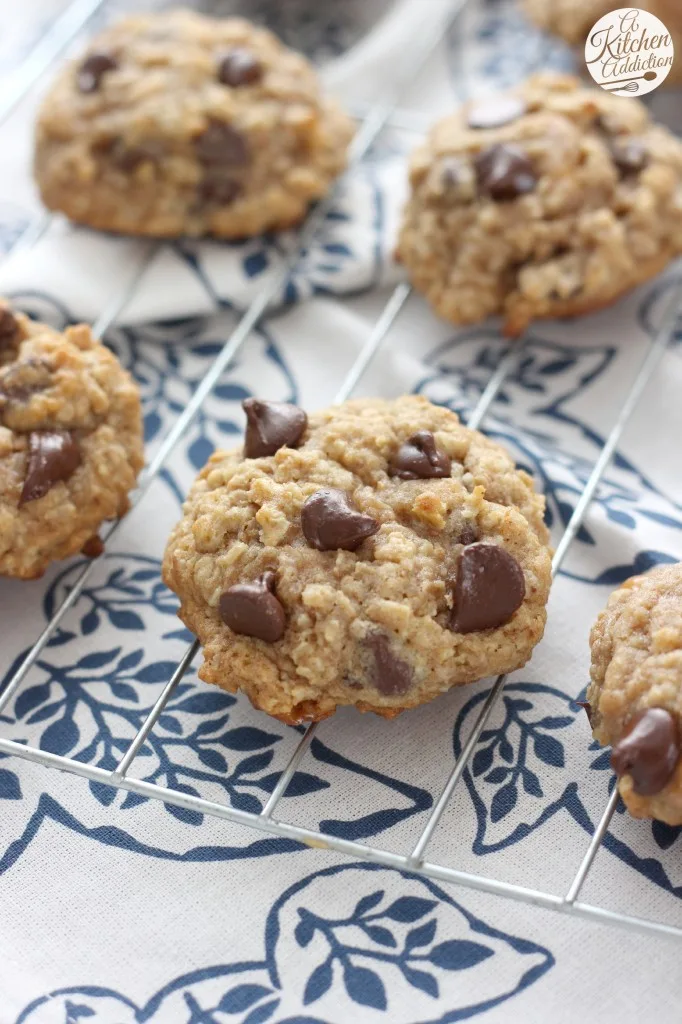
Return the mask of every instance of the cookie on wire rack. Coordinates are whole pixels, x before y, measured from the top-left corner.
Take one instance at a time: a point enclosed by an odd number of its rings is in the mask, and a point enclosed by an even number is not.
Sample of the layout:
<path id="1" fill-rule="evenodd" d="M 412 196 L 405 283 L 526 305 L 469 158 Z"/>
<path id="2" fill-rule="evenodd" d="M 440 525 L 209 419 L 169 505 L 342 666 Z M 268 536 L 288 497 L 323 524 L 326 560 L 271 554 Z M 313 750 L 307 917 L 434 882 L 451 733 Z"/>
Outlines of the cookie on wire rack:
<path id="1" fill-rule="evenodd" d="M 106 347 L 93 338 L 90 328 L 83 324 L 67 328 L 63 333 L 25 317 L 0 300 L 0 575 L 28 578 L 40 577 L 52 560 L 63 559 L 82 550 L 88 554 L 99 553 L 100 543 L 96 533 L 103 521 L 121 516 L 128 508 L 128 495 L 143 464 L 142 418 L 138 386 Z"/>
<path id="2" fill-rule="evenodd" d="M 90 227 L 127 234 L 166 237 L 210 235 L 225 238 L 239 238 L 294 225 L 304 217 L 310 204 L 327 193 L 334 179 L 345 168 L 347 147 L 354 131 L 351 120 L 333 101 L 324 97 L 315 71 L 306 59 L 283 46 L 270 32 L 237 18 L 212 19 L 187 10 L 129 17 L 108 28 L 91 43 L 85 55 L 65 68 L 42 104 L 36 131 L 35 172 L 44 205 Z"/>
<path id="3" fill-rule="evenodd" d="M 246 399 L 247 428 L 244 448 L 214 453 L 194 484 L 166 550 L 162 578 L 181 600 L 180 617 L 204 645 L 200 677 L 233 692 L 242 690 L 258 708 L 289 724 L 323 719 L 345 704 L 390 718 L 457 685 L 522 667 L 543 634 L 551 571 L 543 498 L 502 447 L 462 425 L 454 413 L 411 395 L 391 401 L 373 399 L 354 400 L 308 416 L 297 406 Z"/>
<path id="4" fill-rule="evenodd" d="M 605 610 L 598 617 L 591 634 L 592 665 L 587 708 L 595 738 L 601 743 L 613 747 L 611 763 L 619 778 L 619 790 L 628 809 L 635 817 L 654 818 L 672 825 L 682 825 L 682 772 L 680 724 L 682 720 L 682 563 L 660 566 L 643 575 L 629 579 L 611 595 Z"/>
<path id="5" fill-rule="evenodd" d="M 397 252 L 413 283 L 442 317 L 457 324 L 472 324 L 492 315 L 502 315 L 506 334 L 519 335 L 535 319 L 574 316 L 599 310 L 659 272 L 682 251 L 682 142 L 666 129 L 653 123 L 645 106 L 638 101 L 610 95 L 597 87 L 586 87 L 570 75 L 537 74 L 511 92 L 475 101 L 436 124 L 412 158 L 410 172 L 411 193 L 404 212 Z"/>

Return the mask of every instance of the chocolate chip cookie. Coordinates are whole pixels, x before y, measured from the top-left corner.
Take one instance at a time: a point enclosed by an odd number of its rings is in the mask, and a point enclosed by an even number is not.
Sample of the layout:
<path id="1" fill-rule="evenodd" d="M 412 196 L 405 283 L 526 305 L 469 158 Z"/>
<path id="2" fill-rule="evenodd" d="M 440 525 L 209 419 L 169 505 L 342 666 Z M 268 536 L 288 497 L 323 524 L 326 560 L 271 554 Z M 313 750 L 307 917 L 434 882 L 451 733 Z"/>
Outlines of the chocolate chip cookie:
<path id="1" fill-rule="evenodd" d="M 247 400 L 245 447 L 213 455 L 197 479 L 166 549 L 163 578 L 181 599 L 180 617 L 203 643 L 202 679 L 231 691 L 244 690 L 255 706 L 287 723 L 320 720 L 346 704 L 390 718 L 455 686 L 523 666 L 543 633 L 550 578 L 548 535 L 543 520 L 544 499 L 534 491 L 532 481 L 497 444 L 460 424 L 456 415 L 417 396 L 394 400 L 358 399 L 308 416 L 293 405 Z"/>
<path id="2" fill-rule="evenodd" d="M 601 744 L 613 746 L 611 763 L 619 778 L 619 790 L 630 812 L 636 817 L 656 818 L 672 825 L 682 825 L 682 765 L 680 757 L 682 710 L 682 563 L 657 567 L 645 575 L 631 578 L 612 594 L 591 632 L 592 664 L 587 708 L 595 737 Z"/>
<path id="3" fill-rule="evenodd" d="M 105 31 L 92 42 L 87 53 L 64 70 L 42 105 L 37 128 L 35 171 L 44 204 L 80 223 L 121 233 L 167 237 L 209 235 L 233 239 L 293 225 L 304 217 L 310 203 L 324 195 L 345 164 L 347 146 L 354 130 L 348 117 L 330 100 L 323 98 L 315 71 L 306 59 L 283 46 L 272 34 L 240 19 L 211 19 L 187 10 L 129 17 Z"/>
<path id="4" fill-rule="evenodd" d="M 523 7 L 529 18 L 543 30 L 560 37 L 569 44 L 578 48 L 576 58 L 580 66 L 584 66 L 584 46 L 590 31 L 596 22 L 619 6 L 611 0 L 523 0 Z M 682 82 L 682 60 L 679 56 L 682 52 L 682 9 L 678 0 L 638 0 L 636 7 L 654 14 L 665 24 L 673 40 L 677 55 L 670 72 L 662 85 L 669 86 Z"/>
<path id="5" fill-rule="evenodd" d="M 94 339 L 87 325 L 72 326 L 62 333 L 13 311 L 6 303 L 0 301 L 0 575 L 29 578 L 40 576 L 52 560 L 63 559 L 81 550 L 94 554 L 100 545 L 96 534 L 102 521 L 121 515 L 127 509 L 127 497 L 143 464 L 141 408 L 137 387 L 110 351 Z"/>
<path id="6" fill-rule="evenodd" d="M 598 310 L 663 269 L 682 249 L 682 143 L 665 129 L 653 123 L 642 103 L 583 86 L 571 76 L 535 75 L 513 92 L 474 102 L 437 124 L 411 161 L 411 196 L 405 209 L 397 253 L 413 282 L 441 316 L 457 324 L 475 323 L 490 315 L 502 314 L 506 333 L 517 336 L 536 318 L 572 316 Z"/>

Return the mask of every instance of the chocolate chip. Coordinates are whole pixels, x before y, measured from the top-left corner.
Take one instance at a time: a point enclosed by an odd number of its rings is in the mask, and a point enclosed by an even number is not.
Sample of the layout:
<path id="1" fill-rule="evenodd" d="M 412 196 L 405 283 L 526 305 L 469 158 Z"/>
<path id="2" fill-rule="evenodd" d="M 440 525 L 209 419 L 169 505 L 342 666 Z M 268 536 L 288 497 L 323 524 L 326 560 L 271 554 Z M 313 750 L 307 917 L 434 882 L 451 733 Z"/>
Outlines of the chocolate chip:
<path id="1" fill-rule="evenodd" d="M 591 703 L 587 701 L 575 701 L 574 703 L 585 711 L 587 716 L 591 725 L 592 719 L 592 712 Z"/>
<path id="2" fill-rule="evenodd" d="M 479 188 L 493 199 L 501 201 L 509 201 L 533 190 L 537 185 L 538 177 L 528 156 L 521 148 L 513 145 L 498 144 L 480 152 L 475 159 L 475 167 Z"/>
<path id="3" fill-rule="evenodd" d="M 648 152 L 642 143 L 636 140 L 619 141 L 615 140 L 611 146 L 612 157 L 618 170 L 625 176 L 639 173 L 647 166 L 649 158 Z"/>
<path id="4" fill-rule="evenodd" d="M 35 431 L 30 433 L 26 476 L 19 502 L 20 505 L 43 497 L 56 482 L 68 480 L 81 463 L 81 452 L 78 444 L 70 431 Z"/>
<path id="5" fill-rule="evenodd" d="M 501 127 L 521 117 L 526 112 L 526 104 L 520 97 L 509 95 L 499 95 L 480 100 L 470 107 L 467 116 L 468 126 L 473 129 L 485 129 Z"/>
<path id="6" fill-rule="evenodd" d="M 376 689 L 384 696 L 393 696 L 405 694 L 413 684 L 413 674 L 409 665 L 394 654 L 386 635 L 375 631 L 367 636 L 365 643 L 369 646 L 373 662 L 371 673 L 372 682 Z"/>
<path id="7" fill-rule="evenodd" d="M 110 54 L 103 52 L 94 52 L 84 59 L 77 72 L 77 82 L 79 90 L 83 93 L 93 93 L 99 88 L 102 78 L 105 73 L 118 67 L 118 61 Z"/>
<path id="8" fill-rule="evenodd" d="M 467 181 L 467 170 L 466 166 L 462 160 L 456 157 L 451 156 L 443 159 L 440 166 L 440 178 L 443 188 L 447 190 L 459 187 Z"/>
<path id="9" fill-rule="evenodd" d="M 214 203 L 220 205 L 227 205 L 233 202 L 243 190 L 240 183 L 223 175 L 217 175 L 209 172 L 200 183 L 198 190 L 201 201 L 205 203 Z"/>
<path id="10" fill-rule="evenodd" d="M 275 572 L 268 570 L 252 582 L 237 584 L 223 592 L 219 601 L 219 612 L 223 621 L 234 633 L 254 637 L 269 643 L 273 643 L 280 639 L 285 632 L 286 620 L 284 608 L 274 593 L 275 581 Z"/>
<path id="11" fill-rule="evenodd" d="M 334 489 L 322 489 L 310 496 L 303 505 L 301 513 L 301 524 L 303 533 L 310 546 L 322 551 L 339 549 L 355 551 L 364 540 L 378 531 L 379 525 L 373 518 L 358 511 L 351 503 L 346 492 Z"/>
<path id="12" fill-rule="evenodd" d="M 680 738 L 676 720 L 670 712 L 661 708 L 650 708 L 639 713 L 629 724 L 622 738 L 614 745 L 611 756 L 611 766 L 619 777 L 628 773 L 632 778 L 635 792 L 644 796 L 656 795 L 663 789 L 672 777 L 680 755 Z"/>
<path id="13" fill-rule="evenodd" d="M 132 173 L 145 162 L 159 163 L 165 155 L 165 149 L 159 141 L 151 140 L 127 147 L 120 139 L 111 152 L 111 160 L 114 165 L 126 173 Z"/>
<path id="14" fill-rule="evenodd" d="M 272 455 L 282 447 L 294 447 L 300 439 L 307 425 L 307 417 L 305 412 L 295 405 L 288 403 L 267 402 L 250 397 L 241 403 L 248 419 L 245 434 L 244 454 L 246 458 L 255 458 Z"/>
<path id="15" fill-rule="evenodd" d="M 453 608 L 450 627 L 454 632 L 465 633 L 498 627 L 506 623 L 523 602 L 525 595 L 525 579 L 519 563 L 504 549 L 498 545 L 479 542 L 464 548 L 458 559 Z"/>
<path id="16" fill-rule="evenodd" d="M 474 525 L 467 522 L 462 528 L 457 538 L 457 543 L 466 546 L 476 543 L 479 537 L 478 531 Z"/>
<path id="17" fill-rule="evenodd" d="M 250 51 L 242 47 L 238 47 L 231 50 L 223 56 L 218 65 L 218 78 L 221 83 L 233 87 L 239 87 L 243 85 L 252 84 L 262 79 L 263 70 L 259 61 Z"/>
<path id="18" fill-rule="evenodd" d="M 249 151 L 245 137 L 229 124 L 212 118 L 204 131 L 195 139 L 195 146 L 198 157 L 201 162 L 208 165 L 215 165 L 241 167 L 249 164 Z"/>
<path id="19" fill-rule="evenodd" d="M 424 430 L 416 433 L 406 443 L 401 446 L 389 465 L 389 475 L 408 480 L 449 477 L 451 468 L 451 460 L 445 452 L 437 448 L 433 434 L 429 431 Z"/>
<path id="20" fill-rule="evenodd" d="M 8 308 L 0 308 L 0 352 L 15 347 L 18 335 L 18 322 Z"/>

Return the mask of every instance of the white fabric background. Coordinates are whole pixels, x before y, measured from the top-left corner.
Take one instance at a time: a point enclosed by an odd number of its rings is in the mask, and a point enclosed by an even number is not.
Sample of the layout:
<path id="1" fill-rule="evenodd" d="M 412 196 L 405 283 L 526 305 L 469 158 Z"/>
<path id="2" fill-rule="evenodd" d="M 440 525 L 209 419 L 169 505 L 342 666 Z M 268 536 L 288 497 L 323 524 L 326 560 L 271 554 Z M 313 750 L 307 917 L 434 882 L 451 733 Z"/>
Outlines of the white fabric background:
<path id="1" fill-rule="evenodd" d="M 126 806 L 124 794 L 93 792 L 85 781 L 4 759 L 0 778 L 0 1024 L 93 1021 L 104 1024 L 290 1021 L 417 1023 L 478 1018 L 486 1022 L 679 1021 L 679 949 L 672 943 L 608 929 L 459 889 L 438 887 L 315 850 L 285 851 L 225 822 L 181 820 L 158 803 Z M 388 259 L 404 184 L 404 151 L 415 139 L 387 132 L 369 161 L 342 184 L 332 219 L 294 277 L 299 301 L 257 330 L 145 501 L 129 516 L 90 587 L 29 679 L 1 725 L 4 734 L 101 763 L 106 754 L 94 737 L 129 737 L 184 649 L 170 598 L 158 583 L 158 561 L 184 492 L 211 445 L 229 444 L 241 424 L 241 395 L 295 399 L 310 409 L 330 402 L 398 276 Z M 682 485 L 679 469 L 681 361 L 678 342 L 653 377 L 598 497 L 553 589 L 547 633 L 530 665 L 510 679 L 511 720 L 501 704 L 491 720 L 512 749 L 511 762 L 499 743 L 490 765 L 458 789 L 429 852 L 429 859 L 552 893 L 565 892 L 606 800 L 610 773 L 572 702 L 587 681 L 589 627 L 615 581 L 655 561 L 682 558 Z M 483 428 L 504 440 L 547 488 L 555 540 L 646 351 L 668 284 L 662 280 L 642 289 L 609 311 L 573 324 L 539 324 Z M 323 725 L 296 795 L 279 805 L 286 820 L 316 828 L 329 819 L 367 843 L 404 853 L 419 836 L 430 794 L 437 795 L 490 681 L 482 681 L 390 723 L 345 711 Z M 230 307 L 242 307 L 270 274 L 278 255 L 256 240 L 233 247 L 204 243 L 187 248 L 161 248 L 141 288 L 108 340 L 141 382 L 151 454 L 236 320 Z M 241 699 L 229 707 L 191 675 L 191 689 L 173 699 L 149 757 L 138 759 L 133 772 L 147 778 L 159 765 L 208 797 L 225 799 L 222 764 L 273 751 L 270 765 L 249 770 L 256 781 L 282 769 L 298 735 L 255 712 Z M 457 333 L 412 296 L 357 393 L 391 395 L 415 389 L 467 413 L 506 349 L 493 324 Z M 130 269 L 138 243 L 104 238 L 57 223 L 39 246 L 0 265 L 0 290 L 54 320 L 96 317 Z M 538 57 L 560 65 L 567 55 L 537 39 L 513 12 L 482 3 L 452 31 L 400 105 L 428 119 L 448 109 L 459 94 L 515 79 Z M 371 914 L 405 897 L 431 903 L 413 923 L 382 917 L 399 949 L 408 931 L 435 920 L 436 932 L 422 948 L 456 941 L 462 960 L 456 971 L 425 962 L 440 988 L 436 997 L 389 963 L 394 947 L 346 925 L 341 945 L 369 950 L 350 959 L 378 977 L 388 1004 L 382 1009 L 376 983 L 335 961 L 328 991 L 306 1003 L 306 987 L 328 951 L 319 931 L 308 943 L 295 937 L 306 911 L 325 919 L 348 917 L 362 897 L 386 891 Z M 599 905 L 680 924 L 679 834 L 618 815 L 583 895 Z M 416 26 L 447 7 L 446 0 L 400 0 L 392 17 L 364 44 L 324 68 L 327 80 L 349 105 L 367 104 L 410 48 Z M 3 672 L 30 643 L 76 572 L 66 564 L 34 583 L 0 580 Z M 33 96 L 1 131 L 0 220 L 6 241 L 35 207 L 28 168 Z M 7 72 L 54 3 L 32 0 L 0 23 Z M 516 804 L 497 797 L 501 787 L 486 776 L 512 763 L 520 767 Z M 240 752 L 220 741 L 225 730 L 259 729 Z M 198 741 L 196 727 L 230 713 L 212 741 Z M 201 716 L 183 703 L 212 694 Z M 565 724 L 545 726 L 539 742 L 527 727 L 549 719 Z M 264 790 L 242 785 L 239 792 L 263 797 Z M 132 689 L 111 690 L 122 674 Z"/>

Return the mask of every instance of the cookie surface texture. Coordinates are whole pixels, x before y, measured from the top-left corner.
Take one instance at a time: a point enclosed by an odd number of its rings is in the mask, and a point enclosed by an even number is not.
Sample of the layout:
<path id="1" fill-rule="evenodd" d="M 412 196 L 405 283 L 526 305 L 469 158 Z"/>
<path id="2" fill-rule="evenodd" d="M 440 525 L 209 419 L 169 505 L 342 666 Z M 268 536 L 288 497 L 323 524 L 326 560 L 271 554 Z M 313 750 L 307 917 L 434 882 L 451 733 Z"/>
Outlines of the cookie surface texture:
<path id="1" fill-rule="evenodd" d="M 462 426 L 455 414 L 418 396 L 392 400 L 355 400 L 308 416 L 307 426 L 292 444 L 264 457 L 246 458 L 243 449 L 215 453 L 198 477 L 167 547 L 163 571 L 165 582 L 181 597 L 180 617 L 203 643 L 202 679 L 228 689 L 245 691 L 255 706 L 288 723 L 326 718 L 339 706 L 351 705 L 389 717 L 430 700 L 453 686 L 523 666 L 543 632 L 550 579 L 550 560 L 543 499 L 501 446 Z"/>
<path id="2" fill-rule="evenodd" d="M 86 53 L 65 68 L 44 101 L 37 124 L 35 173 L 44 204 L 80 223 L 115 232 L 162 237 L 211 235 L 226 238 L 244 237 L 299 223 L 311 203 L 323 196 L 346 163 L 346 150 L 354 128 L 342 109 L 322 95 L 316 73 L 306 59 L 283 46 L 271 33 L 240 19 L 211 19 L 186 10 L 130 17 L 107 29 L 91 43 Z"/>
<path id="3" fill-rule="evenodd" d="M 682 720 L 682 564 L 660 566 L 643 575 L 629 579 L 612 594 L 605 609 L 598 618 L 591 633 L 591 682 L 587 696 L 594 735 L 599 742 L 613 747 L 612 764 L 619 777 L 619 789 L 629 811 L 637 817 L 655 818 L 673 825 L 682 825 L 682 766 L 680 762 L 680 724 Z"/>
<path id="4" fill-rule="evenodd" d="M 540 73 L 511 93 L 475 101 L 438 123 L 412 157 L 410 173 L 411 194 L 404 212 L 397 253 L 414 285 L 443 318 L 457 324 L 476 323 L 491 315 L 501 315 L 508 335 L 519 335 L 533 320 L 586 314 L 609 305 L 629 290 L 658 273 L 682 251 L 682 143 L 664 128 L 654 124 L 641 102 L 611 95 L 596 87 L 586 87 L 571 77 Z"/>
<path id="5" fill-rule="evenodd" d="M 128 507 L 128 495 L 143 464 L 142 422 L 139 392 L 134 382 L 107 348 L 95 340 L 86 324 L 67 328 L 63 333 L 28 319 L 0 301 L 0 574 L 30 579 L 41 575 L 51 561 L 68 557 L 88 546 L 92 554 L 97 548 L 96 534 L 102 522 L 122 515 Z"/>

